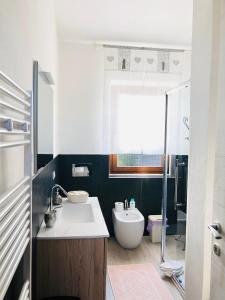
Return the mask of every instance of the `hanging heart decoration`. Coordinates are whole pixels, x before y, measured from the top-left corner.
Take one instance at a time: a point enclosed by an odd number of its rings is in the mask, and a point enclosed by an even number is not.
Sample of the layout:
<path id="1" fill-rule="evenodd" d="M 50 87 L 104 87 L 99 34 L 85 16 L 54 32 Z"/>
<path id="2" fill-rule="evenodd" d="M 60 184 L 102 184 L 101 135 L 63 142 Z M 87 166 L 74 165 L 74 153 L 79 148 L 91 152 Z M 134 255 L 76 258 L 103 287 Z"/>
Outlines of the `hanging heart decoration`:
<path id="1" fill-rule="evenodd" d="M 136 57 L 134 58 L 135 62 L 139 64 L 141 62 L 141 58 L 140 57 Z"/>
<path id="2" fill-rule="evenodd" d="M 114 61 L 114 57 L 112 56 L 107 56 L 108 63 L 109 62 L 113 62 Z"/>
<path id="3" fill-rule="evenodd" d="M 147 58 L 148 65 L 149 64 L 153 64 L 154 60 L 153 58 Z"/>

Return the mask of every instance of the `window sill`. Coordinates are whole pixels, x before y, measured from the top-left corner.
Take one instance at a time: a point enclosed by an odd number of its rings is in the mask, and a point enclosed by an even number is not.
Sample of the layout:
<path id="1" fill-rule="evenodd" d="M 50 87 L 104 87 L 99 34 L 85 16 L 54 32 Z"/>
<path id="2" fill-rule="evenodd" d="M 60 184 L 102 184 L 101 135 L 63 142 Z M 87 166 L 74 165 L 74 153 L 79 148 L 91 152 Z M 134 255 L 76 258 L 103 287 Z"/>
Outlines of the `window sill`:
<path id="1" fill-rule="evenodd" d="M 109 178 L 163 178 L 163 174 L 109 174 Z"/>

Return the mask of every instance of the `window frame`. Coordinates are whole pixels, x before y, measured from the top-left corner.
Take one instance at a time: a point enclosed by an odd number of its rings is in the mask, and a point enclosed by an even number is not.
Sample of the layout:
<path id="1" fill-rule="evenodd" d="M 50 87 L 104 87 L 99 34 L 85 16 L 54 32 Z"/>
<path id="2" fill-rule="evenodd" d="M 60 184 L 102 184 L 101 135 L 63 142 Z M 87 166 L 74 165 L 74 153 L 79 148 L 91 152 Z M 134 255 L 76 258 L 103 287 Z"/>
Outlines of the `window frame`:
<path id="1" fill-rule="evenodd" d="M 158 167 L 142 167 L 144 166 L 136 167 L 131 166 L 127 167 L 118 167 L 117 164 L 117 155 L 119 154 L 110 154 L 109 157 L 109 168 L 110 174 L 146 174 L 159 175 L 163 175 L 164 171 L 163 156 L 162 154 L 162 166 Z"/>

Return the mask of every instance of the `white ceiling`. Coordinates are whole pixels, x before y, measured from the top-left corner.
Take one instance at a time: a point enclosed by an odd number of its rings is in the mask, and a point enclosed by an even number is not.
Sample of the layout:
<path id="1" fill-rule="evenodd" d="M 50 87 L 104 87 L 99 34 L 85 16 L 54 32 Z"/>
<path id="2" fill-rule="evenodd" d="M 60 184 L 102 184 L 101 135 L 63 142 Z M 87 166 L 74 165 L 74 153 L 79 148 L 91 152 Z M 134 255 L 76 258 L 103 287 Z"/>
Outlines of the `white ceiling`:
<path id="1" fill-rule="evenodd" d="M 192 0 L 56 0 L 56 12 L 58 32 L 60 40 L 75 41 L 117 41 L 143 43 L 165 44 L 187 46 L 191 46 L 192 22 Z"/>

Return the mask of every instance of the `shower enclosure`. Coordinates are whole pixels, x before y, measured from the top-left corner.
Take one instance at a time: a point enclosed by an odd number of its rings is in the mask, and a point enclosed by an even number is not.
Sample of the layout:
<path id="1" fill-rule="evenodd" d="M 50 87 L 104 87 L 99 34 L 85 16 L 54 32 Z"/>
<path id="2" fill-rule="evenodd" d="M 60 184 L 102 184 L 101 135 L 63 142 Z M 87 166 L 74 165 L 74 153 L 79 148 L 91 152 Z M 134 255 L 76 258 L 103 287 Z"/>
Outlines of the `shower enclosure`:
<path id="1" fill-rule="evenodd" d="M 162 201 L 162 215 L 163 219 L 161 247 L 161 261 L 166 263 L 179 269 L 178 273 L 174 268 L 172 279 L 183 295 L 185 288 L 185 280 L 184 276 L 185 260 L 186 220 L 187 194 L 188 161 L 189 149 L 189 121 L 190 99 L 190 83 L 189 81 L 182 84 L 177 87 L 166 92 L 166 106 L 165 129 L 164 158 L 163 198 Z M 180 270 L 182 266 L 183 272 Z"/>

